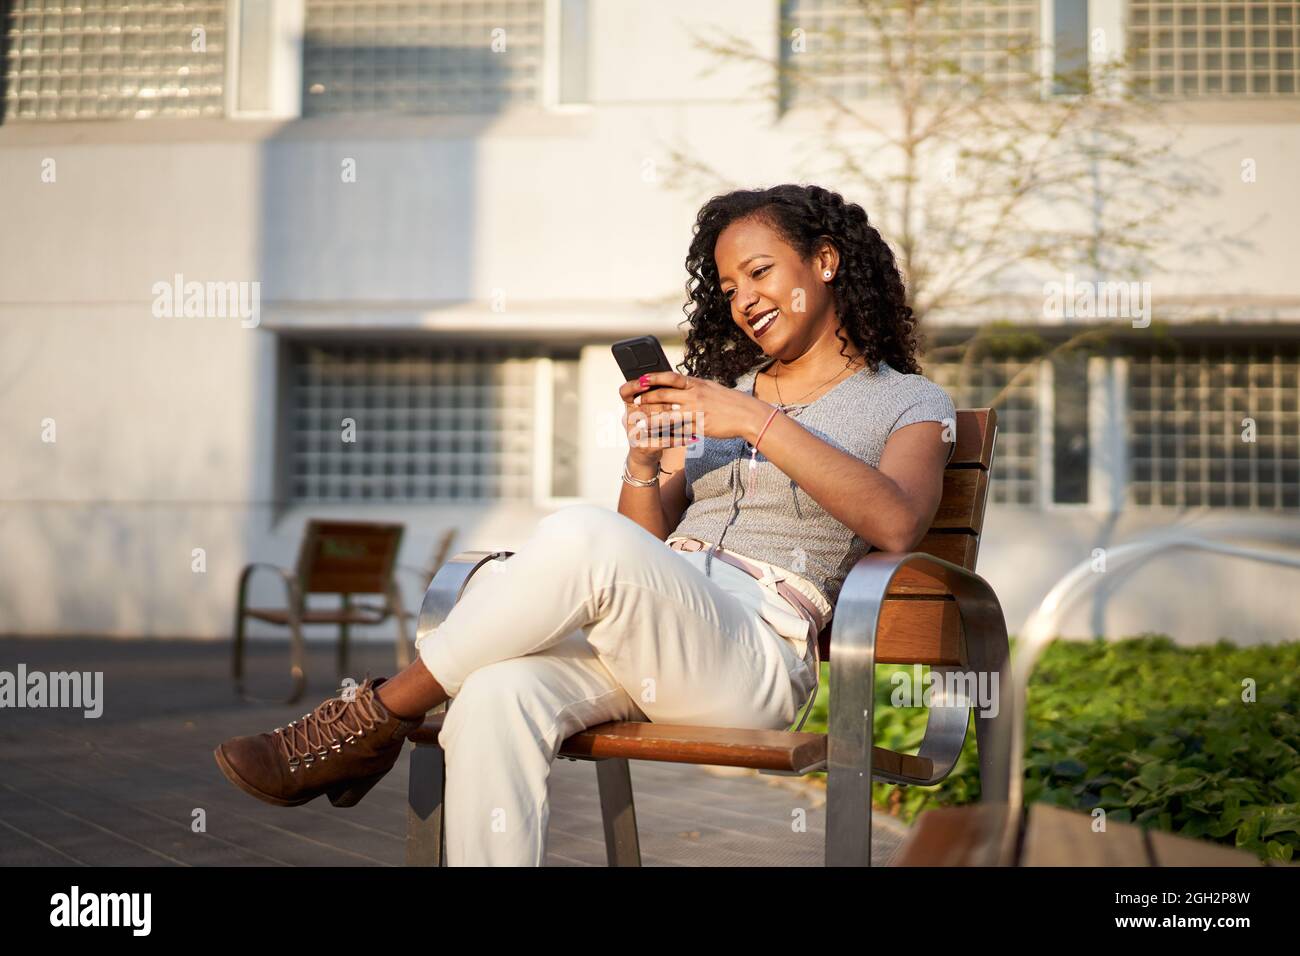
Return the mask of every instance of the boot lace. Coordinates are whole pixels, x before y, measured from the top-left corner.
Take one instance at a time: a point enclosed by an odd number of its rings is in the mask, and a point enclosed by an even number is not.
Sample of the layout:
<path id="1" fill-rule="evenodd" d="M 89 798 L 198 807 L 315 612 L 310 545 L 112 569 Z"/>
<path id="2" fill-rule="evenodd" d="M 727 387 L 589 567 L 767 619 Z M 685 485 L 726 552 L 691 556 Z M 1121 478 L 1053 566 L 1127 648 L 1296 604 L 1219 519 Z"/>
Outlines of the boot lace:
<path id="1" fill-rule="evenodd" d="M 383 722 L 386 718 L 378 709 L 372 687 L 373 679 L 368 678 L 357 688 L 351 700 L 342 695 L 326 700 L 310 713 L 282 728 L 278 727 L 274 731 L 281 752 L 288 762 L 292 774 L 301 765 L 310 766 L 317 760 L 325 760 L 330 753 L 340 753 L 344 744 L 349 744 Z"/>

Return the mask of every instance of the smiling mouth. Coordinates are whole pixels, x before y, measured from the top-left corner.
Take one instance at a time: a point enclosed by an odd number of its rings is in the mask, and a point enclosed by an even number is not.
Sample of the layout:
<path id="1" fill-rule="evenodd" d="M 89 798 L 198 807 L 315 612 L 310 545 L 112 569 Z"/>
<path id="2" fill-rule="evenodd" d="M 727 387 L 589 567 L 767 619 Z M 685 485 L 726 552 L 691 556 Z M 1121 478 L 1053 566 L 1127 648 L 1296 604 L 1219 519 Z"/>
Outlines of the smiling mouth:
<path id="1" fill-rule="evenodd" d="M 780 310 L 774 308 L 763 313 L 749 322 L 750 326 L 754 332 L 756 338 L 762 335 L 774 322 Z"/>

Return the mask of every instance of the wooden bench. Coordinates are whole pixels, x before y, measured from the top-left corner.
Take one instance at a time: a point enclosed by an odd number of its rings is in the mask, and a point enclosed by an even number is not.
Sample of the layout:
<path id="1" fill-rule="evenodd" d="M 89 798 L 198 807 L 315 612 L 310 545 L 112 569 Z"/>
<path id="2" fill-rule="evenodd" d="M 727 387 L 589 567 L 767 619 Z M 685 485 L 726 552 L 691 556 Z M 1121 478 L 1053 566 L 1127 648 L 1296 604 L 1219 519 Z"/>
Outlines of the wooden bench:
<path id="1" fill-rule="evenodd" d="M 1039 803 L 1030 804 L 1026 815 L 1008 803 L 985 803 L 935 809 L 921 814 L 893 861 L 894 866 L 1225 866 L 1235 867 L 1264 865 L 1254 853 L 1203 840 L 1187 838 L 1122 822 L 1107 821 L 1104 830 L 1095 829 L 1092 814 Z"/>
<path id="2" fill-rule="evenodd" d="M 827 771 L 826 865 L 870 866 L 872 778 L 902 784 L 933 785 L 948 777 L 962 749 L 973 708 L 960 682 L 943 681 L 933 692 L 925 736 L 916 755 L 872 746 L 875 663 L 922 663 L 939 674 L 995 674 L 1003 702 L 1013 697 L 1006 626 L 997 597 L 975 570 L 996 436 L 996 412 L 989 408 L 957 411 L 957 446 L 945 471 L 943 498 L 931 528 L 915 553 L 869 552 L 850 570 L 839 595 L 832 621 L 819 637 L 822 659 L 830 662 L 828 734 L 615 721 L 594 726 L 563 741 L 558 756 L 595 761 L 609 865 L 641 865 L 628 760 L 646 760 L 745 767 L 788 776 Z M 446 705 L 411 736 L 407 865 L 443 865 L 443 788 L 446 767 L 438 740 Z M 508 559 L 513 552 L 461 552 L 440 569 L 424 598 L 417 634 L 428 634 L 444 620 L 473 574 L 490 561 Z M 989 716 L 974 711 L 983 799 L 1007 800 L 1010 714 L 1006 707 Z"/>
<path id="3" fill-rule="evenodd" d="M 251 563 L 244 568 L 239 580 L 234 632 L 233 673 L 236 691 L 246 701 L 268 702 L 248 695 L 244 685 L 245 623 L 251 618 L 290 629 L 292 692 L 283 702 L 293 704 L 301 698 L 306 688 L 305 653 L 301 628 L 304 624 L 338 624 L 339 634 L 337 665 L 340 679 L 347 675 L 349 626 L 383 623 L 391 615 L 397 620 L 397 665 L 404 668 L 411 660 L 405 613 L 393 575 L 404 527 L 399 524 L 313 520 L 308 522 L 294 571 L 265 563 Z M 285 587 L 286 603 L 280 608 L 247 608 L 247 591 L 253 575 L 259 568 L 275 571 Z M 340 595 L 340 607 L 330 609 L 308 609 L 306 600 L 311 593 Z M 352 604 L 353 594 L 383 595 L 383 604 Z"/>

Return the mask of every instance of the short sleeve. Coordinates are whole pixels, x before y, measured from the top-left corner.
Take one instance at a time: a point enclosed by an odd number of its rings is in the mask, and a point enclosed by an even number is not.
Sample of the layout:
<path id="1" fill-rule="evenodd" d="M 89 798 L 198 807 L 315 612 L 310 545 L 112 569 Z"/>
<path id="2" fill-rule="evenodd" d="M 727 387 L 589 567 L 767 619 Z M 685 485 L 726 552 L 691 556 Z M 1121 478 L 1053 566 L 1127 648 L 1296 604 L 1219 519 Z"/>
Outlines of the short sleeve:
<path id="1" fill-rule="evenodd" d="M 915 376 L 918 384 L 912 391 L 890 429 L 889 435 L 905 426 L 920 422 L 935 421 L 953 425 L 953 440 L 950 444 L 947 461 L 951 460 L 956 448 L 955 436 L 956 422 L 955 406 L 947 392 L 940 386 L 921 376 Z"/>

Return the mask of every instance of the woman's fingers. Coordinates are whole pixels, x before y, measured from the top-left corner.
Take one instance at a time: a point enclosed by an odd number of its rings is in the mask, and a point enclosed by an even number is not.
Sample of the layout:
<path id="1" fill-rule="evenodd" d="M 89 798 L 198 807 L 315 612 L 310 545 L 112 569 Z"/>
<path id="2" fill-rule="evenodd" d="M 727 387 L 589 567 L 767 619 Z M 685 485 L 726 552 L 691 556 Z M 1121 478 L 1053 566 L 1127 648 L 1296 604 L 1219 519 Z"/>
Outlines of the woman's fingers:
<path id="1" fill-rule="evenodd" d="M 685 416 L 680 412 L 652 413 L 636 408 L 627 416 L 628 432 L 630 438 L 666 440 L 671 444 L 681 444 L 696 433 L 695 423 L 689 416 Z"/>
<path id="2" fill-rule="evenodd" d="M 627 381 L 619 387 L 619 393 L 625 402 L 631 402 L 636 395 L 659 388 L 668 387 L 681 390 L 688 387 L 689 378 L 676 372 L 652 372 L 635 379 Z"/>

